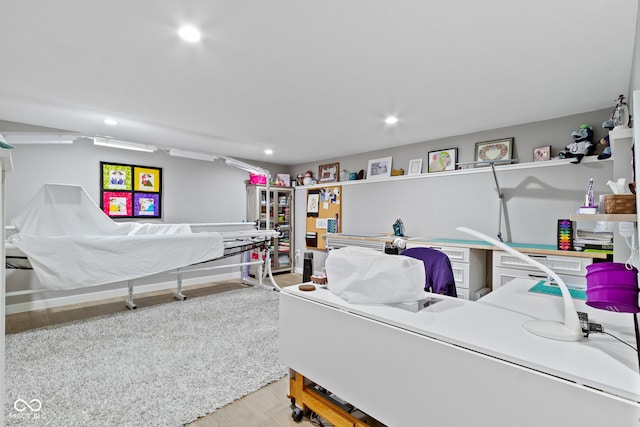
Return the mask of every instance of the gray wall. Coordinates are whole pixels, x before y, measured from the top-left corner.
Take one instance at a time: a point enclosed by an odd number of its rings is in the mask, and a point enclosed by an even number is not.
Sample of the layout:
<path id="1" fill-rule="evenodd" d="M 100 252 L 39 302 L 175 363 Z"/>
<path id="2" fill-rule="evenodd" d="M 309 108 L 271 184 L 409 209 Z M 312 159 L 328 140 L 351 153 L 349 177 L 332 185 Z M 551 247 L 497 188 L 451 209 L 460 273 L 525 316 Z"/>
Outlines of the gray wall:
<path id="1" fill-rule="evenodd" d="M 469 238 L 455 230 L 457 226 L 469 226 L 492 236 L 497 234 L 499 204 L 493 176 L 487 168 L 482 171 L 460 171 L 414 179 L 397 178 L 382 182 L 344 183 L 342 191 L 342 232 L 363 234 L 392 233 L 392 224 L 398 218 L 402 218 L 408 235 L 432 238 Z M 596 195 L 611 193 L 605 182 L 613 178 L 613 163 L 610 159 L 597 162 L 508 170 L 498 168 L 497 176 L 505 198 L 506 208 L 502 231 L 503 239 L 512 241 L 555 245 L 556 219 L 569 217 L 582 204 L 589 178 L 594 178 Z M 318 164 L 340 161 L 341 169 L 355 170 L 366 169 L 368 159 L 392 155 L 395 168 L 402 167 L 406 170 L 410 159 L 423 158 L 423 172 L 426 167 L 426 155 L 429 150 L 457 147 L 461 162 L 473 161 L 475 153 L 475 142 L 507 137 L 515 137 L 514 158 L 518 158 L 520 163 L 532 162 L 533 148 L 551 144 L 554 157 L 571 141 L 571 132 L 585 122 L 594 128 L 594 143 L 607 133 L 600 125 L 611 115 L 609 109 L 567 117 L 412 145 L 337 159 L 329 159 Z M 302 187 L 296 190 L 296 249 L 314 252 L 314 267 L 317 271 L 323 266 L 326 253 L 306 248 L 304 238 L 305 229 L 306 189 Z M 296 173 L 309 169 L 317 171 L 318 163 L 297 165 L 292 170 Z M 618 153 L 617 159 L 622 162 L 630 160 L 630 153 Z M 302 268 L 298 258 L 296 268 Z"/>
<path id="2" fill-rule="evenodd" d="M 544 121 L 525 124 L 482 132 L 416 143 L 389 149 L 368 152 L 341 158 L 330 158 L 323 161 L 296 165 L 291 168 L 292 173 L 297 175 L 310 170 L 317 176 L 319 165 L 328 163 L 339 162 L 341 169 L 346 169 L 351 172 L 356 172 L 362 169 L 366 170 L 370 159 L 393 156 L 393 169 L 403 168 L 407 172 L 410 159 L 423 158 L 423 171 L 426 171 L 426 158 L 429 151 L 451 148 L 458 148 L 458 162 L 470 162 L 474 160 L 475 152 L 475 143 L 479 142 L 510 137 L 515 137 L 514 149 L 512 157 L 522 162 L 531 162 L 533 158 L 533 149 L 540 146 L 552 145 L 552 156 L 557 156 L 559 152 L 565 149 L 572 141 L 571 133 L 576 130 L 583 124 L 588 124 L 592 126 L 594 133 L 594 144 L 606 135 L 607 131 L 602 128 L 602 123 L 610 117 L 617 95 L 613 95 L 611 108 Z M 527 108 L 524 104 L 520 108 Z"/>
<path id="3" fill-rule="evenodd" d="M 170 156 L 164 152 L 147 153 L 95 146 L 86 140 L 80 140 L 71 145 L 18 145 L 12 152 L 14 171 L 7 175 L 7 220 L 11 219 L 25 207 L 27 203 L 45 183 L 81 184 L 98 205 L 100 196 L 99 167 L 101 161 L 149 166 L 162 168 L 162 189 L 163 193 L 162 218 L 155 222 L 178 223 L 209 222 L 237 222 L 245 219 L 245 180 L 249 178 L 247 172 L 223 164 L 219 160 L 214 163 Z M 289 167 L 265 164 L 274 172 L 287 171 Z"/>
<path id="4" fill-rule="evenodd" d="M 214 163 L 170 156 L 164 152 L 147 153 L 95 146 L 87 140 L 80 140 L 71 145 L 18 145 L 12 152 L 14 171 L 6 175 L 6 212 L 7 224 L 19 214 L 44 183 L 58 183 L 82 185 L 93 200 L 99 205 L 100 189 L 100 161 L 162 167 L 162 218 L 158 220 L 145 219 L 145 222 L 186 223 L 205 223 L 240 222 L 246 219 L 246 205 L 245 182 L 249 174 L 239 169 L 225 165 L 219 160 Z M 58 298 L 64 298 L 100 292 L 110 295 L 110 291 L 125 288 L 126 282 L 95 288 L 50 292 L 9 297 L 6 301 L 8 305 Z M 7 291 L 14 291 L 41 288 L 32 271 L 7 270 Z M 267 168 L 274 173 L 288 173 L 288 167 L 272 164 L 252 162 L 250 163 Z M 136 286 L 149 285 L 159 282 L 174 281 L 175 276 L 136 281 Z M 228 270 L 217 270 L 203 275 L 230 274 Z M 225 260 L 216 264 L 221 265 L 230 262 Z"/>

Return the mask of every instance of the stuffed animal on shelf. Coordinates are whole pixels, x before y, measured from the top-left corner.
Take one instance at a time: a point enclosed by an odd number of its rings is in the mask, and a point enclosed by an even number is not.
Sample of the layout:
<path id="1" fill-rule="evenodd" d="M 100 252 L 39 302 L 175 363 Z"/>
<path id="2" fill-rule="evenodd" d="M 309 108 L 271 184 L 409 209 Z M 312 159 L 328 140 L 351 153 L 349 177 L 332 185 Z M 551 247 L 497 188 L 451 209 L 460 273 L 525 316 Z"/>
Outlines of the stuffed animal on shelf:
<path id="1" fill-rule="evenodd" d="M 560 152 L 559 154 L 560 158 L 574 158 L 577 160 L 570 162 L 576 164 L 580 162 L 585 155 L 591 155 L 596 148 L 592 142 L 593 136 L 593 131 L 591 125 L 584 124 L 576 131 L 572 132 L 573 142 L 566 146 L 566 151 Z"/>
<path id="2" fill-rule="evenodd" d="M 594 154 L 596 154 L 598 159 L 601 160 L 606 159 L 611 157 L 611 149 L 609 140 L 609 136 L 608 134 L 603 138 L 601 139 L 595 150 Z"/>

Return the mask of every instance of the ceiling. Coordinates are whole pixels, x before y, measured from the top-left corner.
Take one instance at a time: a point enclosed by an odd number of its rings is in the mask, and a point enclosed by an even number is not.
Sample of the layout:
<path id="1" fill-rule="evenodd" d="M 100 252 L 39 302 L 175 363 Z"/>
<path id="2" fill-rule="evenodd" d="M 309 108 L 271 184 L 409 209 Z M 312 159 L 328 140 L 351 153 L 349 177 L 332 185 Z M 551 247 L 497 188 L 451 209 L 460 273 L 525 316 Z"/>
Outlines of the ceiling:
<path id="1" fill-rule="evenodd" d="M 0 19 L 0 120 L 67 130 L 90 136 L 101 135 L 144 144 L 286 164 L 304 163 L 612 107 L 616 97 L 629 91 L 638 1 L 630 0 L 526 0 L 393 0 L 306 1 L 302 0 L 134 0 L 69 0 L 61 1 L 3 1 Z M 203 34 L 201 42 L 189 44 L 176 36 L 179 25 L 194 24 Z M 388 114 L 396 114 L 400 122 L 393 127 L 382 123 Z M 107 116 L 118 120 L 117 126 L 107 126 L 103 121 Z M 270 157 L 263 153 L 269 147 L 275 153 Z"/>

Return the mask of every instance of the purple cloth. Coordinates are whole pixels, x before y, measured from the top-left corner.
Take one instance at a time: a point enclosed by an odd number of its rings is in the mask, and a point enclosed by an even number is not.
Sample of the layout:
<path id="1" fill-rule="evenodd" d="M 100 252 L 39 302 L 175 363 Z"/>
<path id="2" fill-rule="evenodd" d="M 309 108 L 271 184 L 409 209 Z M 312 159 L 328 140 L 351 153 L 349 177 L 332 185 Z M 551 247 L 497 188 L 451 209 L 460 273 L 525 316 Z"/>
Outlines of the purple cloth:
<path id="1" fill-rule="evenodd" d="M 425 274 L 426 280 L 425 287 L 425 291 L 457 297 L 454 277 L 450 261 L 446 254 L 436 249 L 424 247 L 408 248 L 400 253 L 400 255 L 408 256 L 423 261 L 425 268 Z"/>

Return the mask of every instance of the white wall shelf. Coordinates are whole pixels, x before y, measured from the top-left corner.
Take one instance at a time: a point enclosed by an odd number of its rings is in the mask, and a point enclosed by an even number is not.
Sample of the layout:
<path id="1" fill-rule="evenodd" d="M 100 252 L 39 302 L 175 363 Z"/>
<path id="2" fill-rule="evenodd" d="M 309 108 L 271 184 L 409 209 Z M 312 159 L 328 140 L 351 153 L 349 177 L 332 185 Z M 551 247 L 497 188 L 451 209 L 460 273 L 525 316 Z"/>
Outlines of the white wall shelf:
<path id="1" fill-rule="evenodd" d="M 349 185 L 372 184 L 383 182 L 404 180 L 437 178 L 441 177 L 473 174 L 486 173 L 492 173 L 491 167 L 487 166 L 485 167 L 480 167 L 433 173 L 424 173 L 416 175 L 404 175 L 378 179 L 372 179 L 352 180 L 294 187 L 298 189 L 321 188 L 330 185 Z M 519 163 L 506 165 L 496 166 L 496 172 L 531 169 L 549 167 L 570 165 L 573 167 L 578 167 L 582 164 L 605 162 L 614 161 L 613 155 L 609 159 L 598 160 L 596 156 L 587 156 L 582 159 L 580 164 L 575 165 L 570 163 L 576 159 L 571 158 L 563 159 L 554 159 L 546 161 Z"/>
<path id="2" fill-rule="evenodd" d="M 573 221 L 597 221 L 620 222 L 637 222 L 637 214 L 572 214 L 569 218 Z"/>

